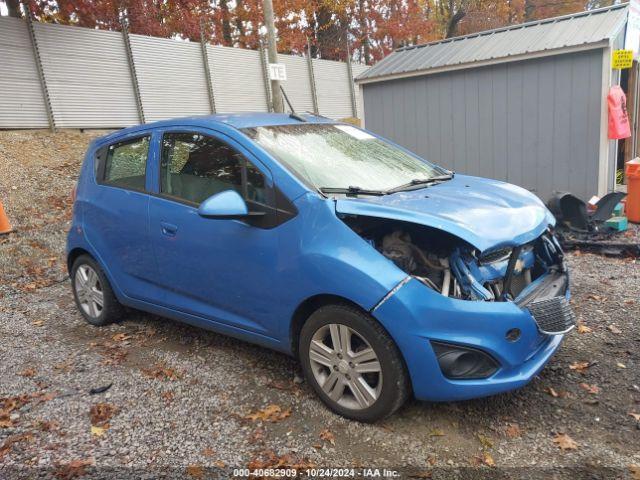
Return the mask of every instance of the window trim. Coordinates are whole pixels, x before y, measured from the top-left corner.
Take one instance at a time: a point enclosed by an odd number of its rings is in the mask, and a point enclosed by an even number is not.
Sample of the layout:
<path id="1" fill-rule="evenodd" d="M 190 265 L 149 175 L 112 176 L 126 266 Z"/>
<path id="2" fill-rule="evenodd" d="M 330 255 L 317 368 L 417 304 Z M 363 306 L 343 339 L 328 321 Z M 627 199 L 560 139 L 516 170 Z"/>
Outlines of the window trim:
<path id="1" fill-rule="evenodd" d="M 164 142 L 165 136 L 173 134 L 196 134 L 208 136 L 213 138 L 240 154 L 243 159 L 241 166 L 241 196 L 249 207 L 249 203 L 261 205 L 266 209 L 275 209 L 275 200 L 274 187 L 269 184 L 273 182 L 271 173 L 266 174 L 255 162 L 250 160 L 246 154 L 234 145 L 222 138 L 223 134 L 213 131 L 203 131 L 197 128 L 182 127 L 177 129 L 168 129 L 160 132 L 158 158 L 157 163 L 158 165 L 157 192 L 154 196 L 176 202 L 196 209 L 197 210 L 202 203 L 197 203 L 162 191 L 162 160 L 164 148 Z M 247 199 L 247 163 L 251 164 L 258 170 L 265 180 L 265 187 L 267 200 L 264 204 Z"/>
<path id="2" fill-rule="evenodd" d="M 146 133 L 112 143 L 105 144 L 96 149 L 94 156 L 94 161 L 96 161 L 98 154 L 102 149 L 106 149 L 106 153 L 104 159 L 98 166 L 96 174 L 96 184 L 103 186 L 117 188 L 128 191 L 148 194 L 150 193 L 146 188 L 146 184 L 148 173 L 149 159 L 152 152 L 152 147 L 153 137 L 152 132 L 146 132 Z M 111 182 L 105 180 L 106 174 L 106 168 L 109 151 L 112 147 L 114 148 L 136 142 L 144 138 L 148 138 L 148 146 L 146 158 L 144 165 L 145 169 L 144 175 L 145 181 L 145 187 L 141 189 L 133 187 L 121 185 Z"/>

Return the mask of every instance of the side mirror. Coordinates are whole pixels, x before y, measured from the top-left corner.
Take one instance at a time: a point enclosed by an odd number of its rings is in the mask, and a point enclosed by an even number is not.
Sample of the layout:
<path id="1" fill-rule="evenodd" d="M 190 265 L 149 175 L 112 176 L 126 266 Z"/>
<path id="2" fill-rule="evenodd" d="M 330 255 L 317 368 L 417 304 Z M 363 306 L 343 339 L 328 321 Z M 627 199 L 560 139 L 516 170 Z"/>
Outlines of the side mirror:
<path id="1" fill-rule="evenodd" d="M 245 217 L 249 214 L 247 206 L 244 200 L 236 190 L 227 190 L 213 195 L 202 202 L 198 209 L 198 214 L 203 217 L 207 218 L 222 219 L 235 219 Z"/>

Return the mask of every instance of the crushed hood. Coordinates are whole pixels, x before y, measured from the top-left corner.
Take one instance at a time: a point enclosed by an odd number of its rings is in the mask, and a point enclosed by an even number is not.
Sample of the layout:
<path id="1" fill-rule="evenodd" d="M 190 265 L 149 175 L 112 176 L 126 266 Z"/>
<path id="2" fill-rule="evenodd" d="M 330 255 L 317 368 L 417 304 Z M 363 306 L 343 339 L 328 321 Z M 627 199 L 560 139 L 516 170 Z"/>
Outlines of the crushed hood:
<path id="1" fill-rule="evenodd" d="M 466 241 L 481 251 L 524 244 L 533 240 L 542 234 L 549 225 L 555 224 L 555 219 L 539 198 L 526 190 L 511 184 L 493 180 L 456 174 L 453 179 L 420 189 L 381 196 L 364 196 L 356 198 L 337 198 L 336 203 L 336 213 L 359 215 L 405 221 L 436 228 L 450 233 Z"/>

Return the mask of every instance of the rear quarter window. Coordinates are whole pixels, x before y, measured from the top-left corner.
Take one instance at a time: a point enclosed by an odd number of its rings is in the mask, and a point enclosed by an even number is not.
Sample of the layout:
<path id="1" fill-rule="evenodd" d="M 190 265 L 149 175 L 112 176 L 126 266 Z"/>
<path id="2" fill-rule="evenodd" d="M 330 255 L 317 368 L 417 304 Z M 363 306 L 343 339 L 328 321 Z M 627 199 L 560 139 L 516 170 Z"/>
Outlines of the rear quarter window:
<path id="1" fill-rule="evenodd" d="M 102 183 L 114 186 L 137 190 L 145 190 L 145 185 L 146 167 L 150 141 L 150 136 L 146 136 L 110 145 L 106 148 L 106 152 L 102 149 L 98 150 L 97 155 L 98 164 L 103 164 L 102 173 Z"/>

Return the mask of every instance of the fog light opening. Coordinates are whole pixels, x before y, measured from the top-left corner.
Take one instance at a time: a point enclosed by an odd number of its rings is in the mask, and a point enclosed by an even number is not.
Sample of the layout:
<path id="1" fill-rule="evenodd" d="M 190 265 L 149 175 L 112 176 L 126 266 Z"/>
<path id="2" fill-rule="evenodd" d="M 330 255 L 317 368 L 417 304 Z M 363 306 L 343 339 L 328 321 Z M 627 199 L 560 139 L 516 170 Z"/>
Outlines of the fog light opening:
<path id="1" fill-rule="evenodd" d="M 479 379 L 486 378 L 494 374 L 497 370 L 499 366 L 498 362 L 492 358 L 489 354 L 476 349 L 438 342 L 431 342 L 440 367 L 443 373 L 447 378 L 454 379 Z"/>

